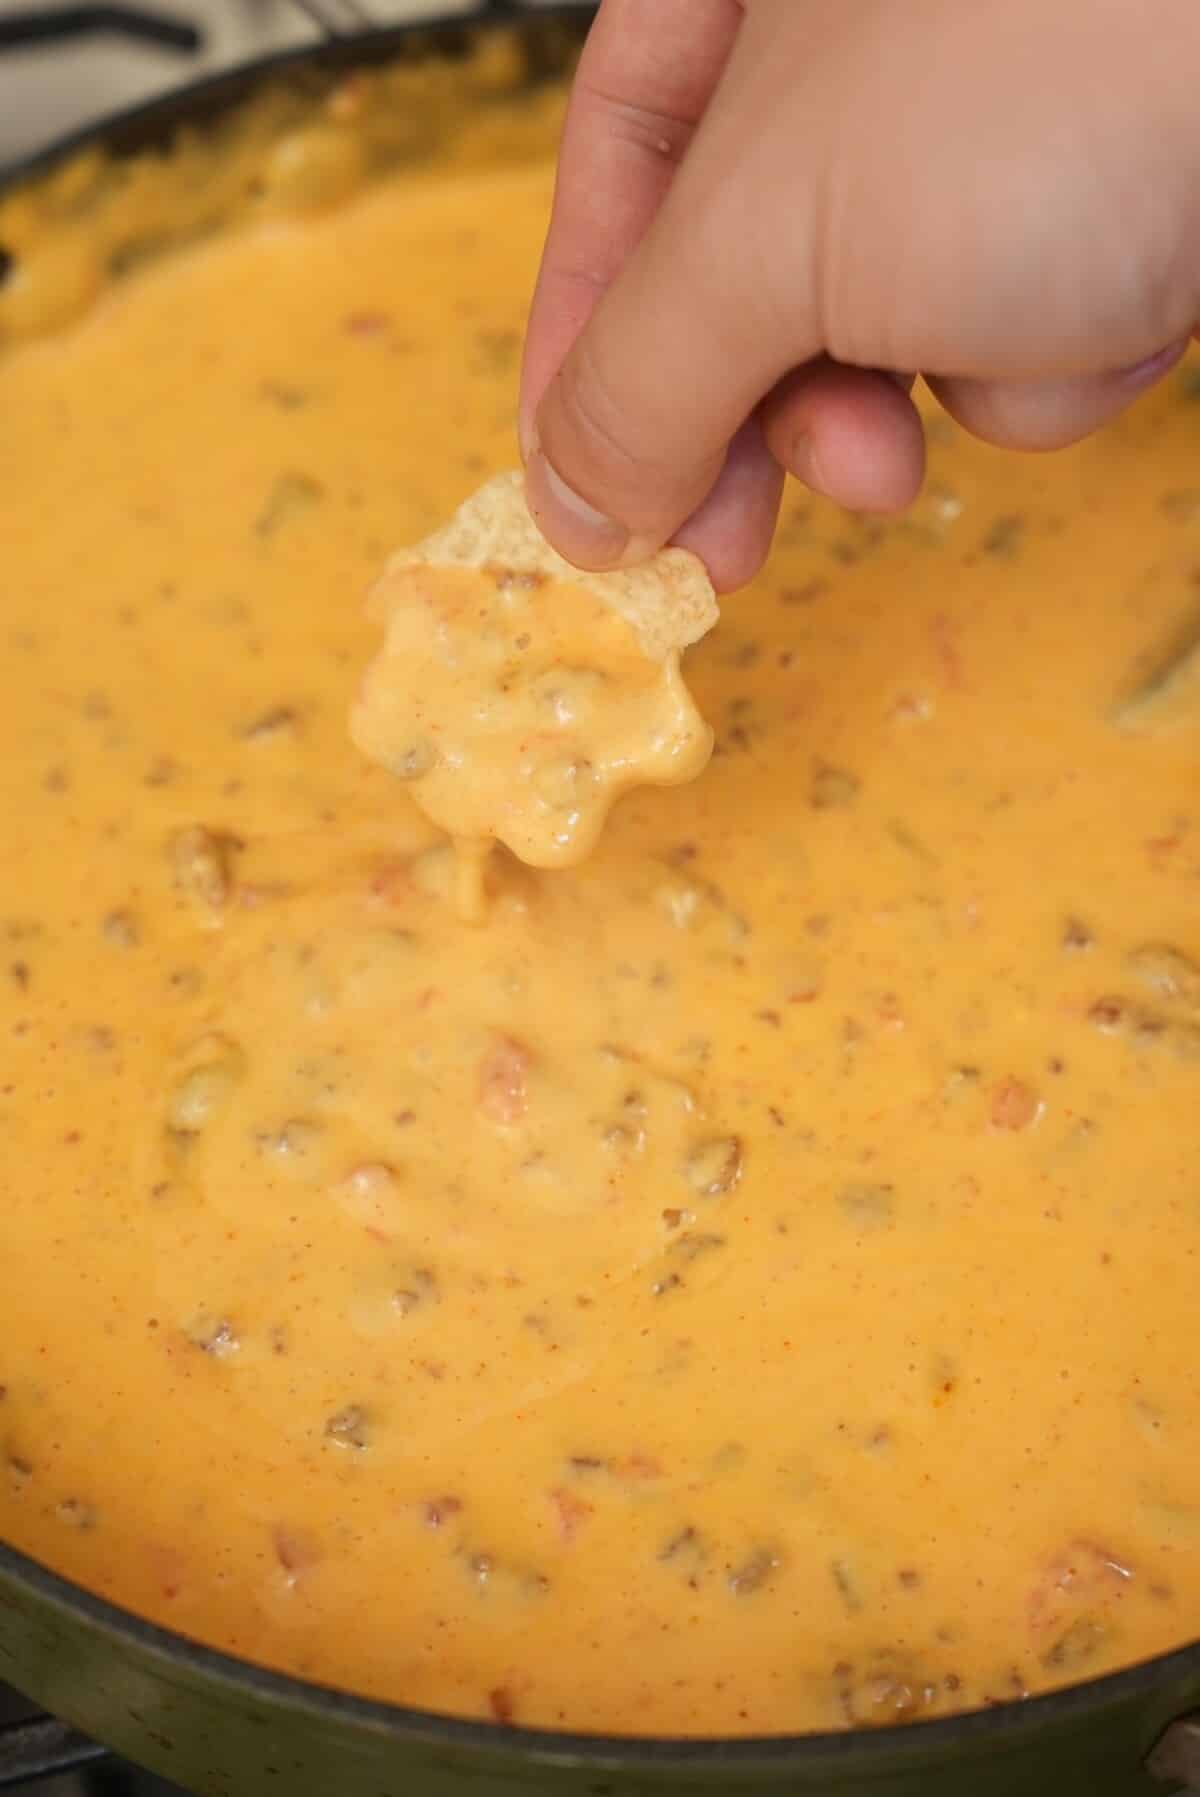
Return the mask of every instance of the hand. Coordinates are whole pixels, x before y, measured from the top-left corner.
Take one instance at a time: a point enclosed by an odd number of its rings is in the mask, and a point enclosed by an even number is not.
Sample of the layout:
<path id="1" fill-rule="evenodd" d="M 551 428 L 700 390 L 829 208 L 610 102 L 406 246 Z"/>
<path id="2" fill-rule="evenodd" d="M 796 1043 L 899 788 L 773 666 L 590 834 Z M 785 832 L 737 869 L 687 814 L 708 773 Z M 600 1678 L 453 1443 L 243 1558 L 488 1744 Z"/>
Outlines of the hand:
<path id="1" fill-rule="evenodd" d="M 768 551 L 785 470 L 849 508 L 890 511 L 911 502 L 923 479 L 924 435 L 908 390 L 920 370 L 946 409 L 978 437 L 1012 448 L 1054 449 L 1089 434 L 1174 364 L 1200 314 L 1200 8 L 1191 0 L 1052 0 L 604 0 L 582 59 L 565 130 L 554 211 L 528 330 L 520 425 L 531 507 L 552 543 L 579 565 L 598 569 L 637 560 L 673 539 L 699 552 L 722 590 L 749 579 Z"/>

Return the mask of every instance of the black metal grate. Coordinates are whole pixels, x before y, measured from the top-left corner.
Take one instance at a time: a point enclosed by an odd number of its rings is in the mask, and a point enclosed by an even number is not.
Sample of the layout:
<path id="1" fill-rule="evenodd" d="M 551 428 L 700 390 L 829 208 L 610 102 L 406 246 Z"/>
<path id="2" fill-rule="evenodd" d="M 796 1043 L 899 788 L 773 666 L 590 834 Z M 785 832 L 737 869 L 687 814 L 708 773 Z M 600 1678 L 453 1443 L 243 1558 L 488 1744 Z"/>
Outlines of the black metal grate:
<path id="1" fill-rule="evenodd" d="M 0 1791 L 28 1785 L 56 1775 L 79 1772 L 106 1759 L 105 1750 L 70 1728 L 45 1714 L 17 1692 L 0 1685 Z"/>
<path id="2" fill-rule="evenodd" d="M 37 1788 L 37 1797 L 187 1797 L 175 1787 L 122 1759 L 67 1725 L 45 1714 L 15 1691 L 0 1684 L 0 1793 Z"/>
<path id="3" fill-rule="evenodd" d="M 191 55 L 204 48 L 205 34 L 197 23 L 162 11 L 121 4 L 78 4 L 60 8 L 24 10 L 0 15 L 0 53 L 100 35 L 114 36 L 176 54 Z"/>
<path id="4" fill-rule="evenodd" d="M 207 35 L 198 20 L 152 6 L 86 0 L 82 3 L 46 8 L 38 7 L 0 14 L 0 53 L 101 36 L 123 38 L 131 43 L 182 56 L 193 56 L 204 49 Z M 374 17 L 368 0 L 288 0 L 326 39 L 343 38 L 391 21 Z M 503 16 L 537 9 L 535 0 L 477 0 L 472 10 L 455 16 L 469 17 L 490 13 Z"/>
<path id="5" fill-rule="evenodd" d="M 36 1715 L 29 1719 L 0 1724 L 0 1791 L 29 1785 L 55 1775 L 79 1771 L 108 1757 L 106 1750 L 57 1720 L 46 1715 Z"/>

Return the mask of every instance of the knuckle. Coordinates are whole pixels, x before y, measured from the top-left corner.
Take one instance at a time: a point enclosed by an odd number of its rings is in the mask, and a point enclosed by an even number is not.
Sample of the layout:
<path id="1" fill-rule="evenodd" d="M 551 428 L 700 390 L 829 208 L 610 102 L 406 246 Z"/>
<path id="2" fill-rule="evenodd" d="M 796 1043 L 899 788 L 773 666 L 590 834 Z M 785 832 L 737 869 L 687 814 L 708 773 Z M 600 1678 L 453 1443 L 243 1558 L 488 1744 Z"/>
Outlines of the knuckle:
<path id="1" fill-rule="evenodd" d="M 616 102 L 610 106 L 609 129 L 612 139 L 652 159 L 670 166 L 680 163 L 694 133 L 694 126 L 685 119 L 665 111 L 626 102 Z"/>

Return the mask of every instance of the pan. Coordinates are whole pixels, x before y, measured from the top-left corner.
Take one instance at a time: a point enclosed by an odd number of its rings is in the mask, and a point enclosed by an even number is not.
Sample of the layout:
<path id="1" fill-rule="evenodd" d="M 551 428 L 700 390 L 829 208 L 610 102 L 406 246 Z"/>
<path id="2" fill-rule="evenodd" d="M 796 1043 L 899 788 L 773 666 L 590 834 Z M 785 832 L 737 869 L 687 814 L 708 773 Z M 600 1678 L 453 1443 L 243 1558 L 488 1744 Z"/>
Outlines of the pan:
<path id="1" fill-rule="evenodd" d="M 1118 1673 L 1054 1693 L 959 1716 L 855 1732 L 722 1741 L 584 1736 L 457 1719 L 358 1698 L 268 1671 L 154 1626 L 94 1596 L 0 1543 L 0 1676 L 60 1720 L 31 1725 L 47 1768 L 73 1728 L 203 1797 L 262 1797 L 274 1788 L 295 1797 L 400 1797 L 532 1797 L 533 1792 L 595 1797 L 648 1797 L 661 1792 L 822 1793 L 833 1797 L 1135 1797 L 1200 1788 L 1200 1643 Z M 531 86 L 567 73 L 591 9 L 556 5 L 519 15 L 491 8 L 486 25 L 437 16 L 399 28 L 356 32 L 200 82 L 71 137 L 2 179 L 0 189 L 38 179 L 84 146 L 121 156 L 168 147 L 181 131 L 208 134 L 272 82 L 317 100 L 350 71 L 392 60 L 455 57 L 470 51 L 474 33 L 501 20 L 519 47 L 516 79 Z M 7 1781 L 0 1745 L 0 1787 Z"/>

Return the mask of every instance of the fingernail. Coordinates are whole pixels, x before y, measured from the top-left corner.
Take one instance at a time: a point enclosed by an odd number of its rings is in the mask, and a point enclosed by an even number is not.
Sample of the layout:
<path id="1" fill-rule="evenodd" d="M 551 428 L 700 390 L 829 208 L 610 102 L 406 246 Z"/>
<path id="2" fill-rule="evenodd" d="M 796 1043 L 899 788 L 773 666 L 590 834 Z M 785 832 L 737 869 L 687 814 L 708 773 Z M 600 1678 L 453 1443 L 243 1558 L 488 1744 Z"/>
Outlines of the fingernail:
<path id="1" fill-rule="evenodd" d="M 1181 339 L 1141 362 L 1119 371 L 1116 377 L 1122 384 L 1137 387 L 1149 386 L 1168 372 L 1180 360 L 1188 345 L 1188 339 Z"/>
<path id="2" fill-rule="evenodd" d="M 789 472 L 813 491 L 822 495 L 828 493 L 822 470 L 819 455 L 811 437 L 806 434 L 799 434 L 794 441 L 788 461 Z"/>
<path id="3" fill-rule="evenodd" d="M 545 536 L 566 559 L 583 568 L 597 570 L 612 569 L 646 559 L 656 546 L 632 535 L 624 525 L 596 509 L 569 486 L 548 461 L 543 451 L 536 444 L 526 466 L 526 488 L 530 512 Z"/>

